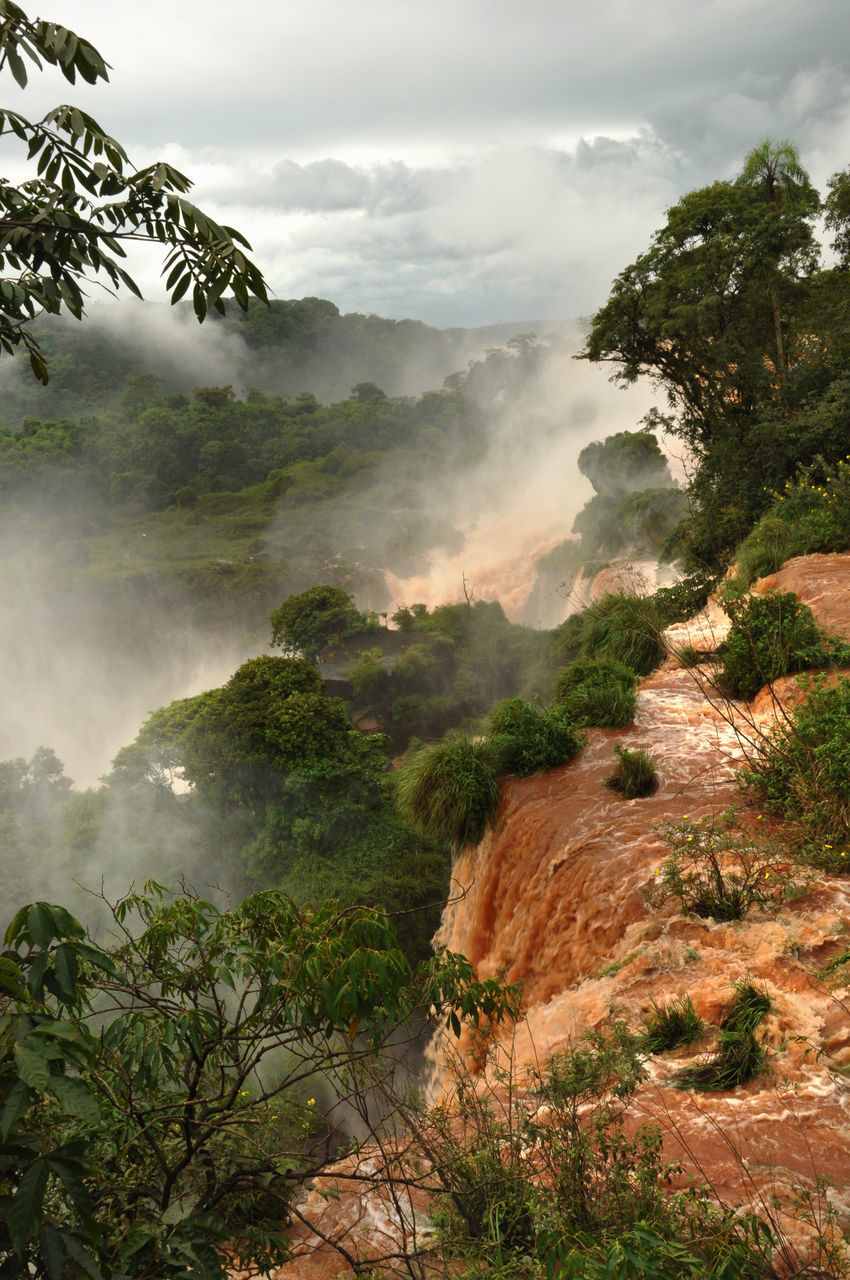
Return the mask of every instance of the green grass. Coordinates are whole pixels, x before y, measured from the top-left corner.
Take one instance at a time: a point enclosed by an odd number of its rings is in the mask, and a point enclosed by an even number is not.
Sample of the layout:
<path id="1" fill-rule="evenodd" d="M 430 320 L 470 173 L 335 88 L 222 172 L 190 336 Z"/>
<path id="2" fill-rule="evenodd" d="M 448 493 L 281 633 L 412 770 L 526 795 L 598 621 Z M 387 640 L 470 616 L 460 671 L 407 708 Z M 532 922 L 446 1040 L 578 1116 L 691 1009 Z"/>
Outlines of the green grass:
<path id="1" fill-rule="evenodd" d="M 756 1039 L 755 1032 L 772 1008 L 772 1002 L 766 991 L 749 981 L 735 983 L 735 993 L 719 1028 L 717 1047 L 709 1056 L 678 1073 L 673 1082 L 677 1087 L 705 1091 L 721 1091 L 730 1090 L 748 1082 L 765 1067 L 765 1055 L 763 1047 Z"/>
<path id="2" fill-rule="evenodd" d="M 606 786 L 617 791 L 628 799 L 643 798 L 653 793 L 658 785 L 654 759 L 650 752 L 642 747 L 631 751 L 618 745 L 613 748 L 617 761 L 613 772 L 606 780 Z"/>
<path id="3" fill-rule="evenodd" d="M 474 739 L 455 733 L 438 744 L 419 748 L 408 754 L 398 774 L 397 803 L 403 817 L 430 838 L 449 840 L 458 848 L 480 840 L 499 801 L 500 792 L 493 763 L 493 746 L 485 739 Z"/>
<path id="4" fill-rule="evenodd" d="M 596 727 L 624 727 L 634 718 L 636 699 L 636 676 L 630 668 L 612 659 L 588 657 L 575 660 L 562 670 L 556 678 L 554 696 L 558 705 L 575 724 Z"/>
<path id="5" fill-rule="evenodd" d="M 705 1031 L 705 1024 L 695 1009 L 689 995 L 685 994 L 677 999 L 660 1004 L 651 998 L 651 1011 L 644 1020 L 638 1037 L 642 1050 L 651 1053 L 660 1053 L 697 1040 Z"/>

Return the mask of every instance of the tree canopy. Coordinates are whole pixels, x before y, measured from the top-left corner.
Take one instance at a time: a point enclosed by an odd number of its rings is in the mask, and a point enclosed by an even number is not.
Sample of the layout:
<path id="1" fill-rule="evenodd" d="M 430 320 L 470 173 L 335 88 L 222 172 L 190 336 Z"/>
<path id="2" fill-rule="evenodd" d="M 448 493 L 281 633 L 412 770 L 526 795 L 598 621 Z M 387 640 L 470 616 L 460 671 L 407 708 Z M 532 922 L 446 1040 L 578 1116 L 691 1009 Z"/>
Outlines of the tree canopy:
<path id="1" fill-rule="evenodd" d="M 45 383 L 48 377 L 47 364 L 30 326 L 37 314 L 66 312 L 79 319 L 83 313 L 86 283 L 94 281 L 112 290 L 124 287 L 141 297 L 136 281 L 124 267 L 125 242 L 152 242 L 163 247 L 165 284 L 174 304 L 190 291 L 197 319 L 203 320 L 209 310 L 224 311 L 223 295 L 230 289 L 240 308 L 247 308 L 250 294 L 266 301 L 266 289 L 260 269 L 245 255 L 251 246 L 237 230 L 220 225 L 184 197 L 192 185 L 188 177 L 162 161 L 136 170 L 124 149 L 92 116 L 67 103 L 53 108 L 35 122 L 16 111 L 0 108 L 0 137 L 18 140 L 35 172 L 20 184 L 0 180 L 0 350 L 12 353 L 21 345 L 27 350 L 34 375 Z M 108 80 L 108 63 L 89 41 L 59 24 L 30 17 L 12 0 L 0 0 L 0 69 L 8 69 L 20 87 L 26 87 L 32 67 L 53 66 L 73 85 L 78 75 L 89 84 Z"/>
<path id="2" fill-rule="evenodd" d="M 796 467 L 822 448 L 829 456 L 844 434 L 824 397 L 846 370 L 846 271 L 821 269 L 813 224 L 822 204 L 791 143 L 764 141 L 748 153 L 738 177 L 690 192 L 668 211 L 665 225 L 654 234 L 650 247 L 616 278 L 608 301 L 594 316 L 583 356 L 616 364 L 615 379 L 627 384 L 646 374 L 665 392 L 673 414 L 652 420 L 685 441 L 690 452 L 692 515 L 685 523 L 677 550 L 684 549 L 692 561 L 719 565 L 745 535 L 768 501 L 767 492 L 793 476 Z M 839 256 L 846 252 L 847 174 L 837 174 L 830 180 L 826 221 Z M 794 425 L 802 414 L 808 421 L 802 433 Z"/>

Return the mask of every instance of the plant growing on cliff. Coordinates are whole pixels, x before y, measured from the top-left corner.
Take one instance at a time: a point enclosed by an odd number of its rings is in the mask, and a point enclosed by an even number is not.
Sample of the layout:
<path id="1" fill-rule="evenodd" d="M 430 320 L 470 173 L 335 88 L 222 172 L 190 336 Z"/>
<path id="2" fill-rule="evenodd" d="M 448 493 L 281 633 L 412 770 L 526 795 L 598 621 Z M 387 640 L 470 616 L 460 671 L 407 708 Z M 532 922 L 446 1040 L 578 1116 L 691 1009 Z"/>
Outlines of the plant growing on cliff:
<path id="1" fill-rule="evenodd" d="M 792 869 L 788 865 L 787 854 L 777 842 L 753 838 L 736 820 L 734 813 L 729 812 L 720 819 L 709 817 L 696 821 L 686 818 L 677 823 L 660 824 L 657 829 L 671 851 L 646 887 L 645 893 L 650 906 L 657 908 L 672 900 L 677 903 L 682 913 L 723 921 L 742 920 L 753 907 L 766 911 L 776 908 L 798 889 Z"/>
<path id="2" fill-rule="evenodd" d="M 703 1034 L 705 1024 L 694 1007 L 690 995 L 686 994 L 676 999 L 659 1004 L 653 997 L 650 1001 L 651 1010 L 644 1020 L 638 1038 L 642 1050 L 649 1053 L 661 1053 L 691 1043 Z"/>
<path id="3" fill-rule="evenodd" d="M 594 1031 L 544 1065 L 518 1072 L 509 1052 L 486 1040 L 478 1046 L 477 1061 L 487 1069 L 473 1076 L 461 1058 L 451 1058 L 451 1082 L 445 1102 L 414 1122 L 417 1144 L 431 1161 L 447 1267 L 469 1276 L 598 1278 L 640 1276 L 702 1280 L 710 1276 L 760 1277 L 773 1239 L 770 1229 L 753 1218 L 716 1207 L 702 1194 L 687 1192 L 670 1195 L 668 1181 L 678 1170 L 664 1161 L 660 1131 L 652 1124 L 628 1124 L 631 1100 L 644 1074 L 641 1045 L 622 1025 L 615 1023 L 604 1031 Z"/>
<path id="4" fill-rule="evenodd" d="M 639 676 L 649 675 L 661 662 L 666 652 L 661 633 L 667 621 L 661 609 L 652 597 L 623 592 L 606 594 L 584 612 L 581 633 L 581 656 L 607 659 L 631 668 Z"/>
<path id="5" fill-rule="evenodd" d="M 738 776 L 743 785 L 758 794 L 766 808 L 796 825 L 807 861 L 833 872 L 845 872 L 850 858 L 850 680 L 843 676 L 829 684 L 825 675 L 799 678 L 806 696 L 800 704 L 787 710 L 771 731 L 758 739 L 748 765 Z"/>
<path id="6" fill-rule="evenodd" d="M 454 734 L 438 744 L 420 747 L 408 753 L 398 773 L 397 803 L 402 816 L 429 838 L 450 841 L 457 849 L 480 840 L 498 804 L 500 794 L 494 762 L 494 747 L 490 741 Z"/>

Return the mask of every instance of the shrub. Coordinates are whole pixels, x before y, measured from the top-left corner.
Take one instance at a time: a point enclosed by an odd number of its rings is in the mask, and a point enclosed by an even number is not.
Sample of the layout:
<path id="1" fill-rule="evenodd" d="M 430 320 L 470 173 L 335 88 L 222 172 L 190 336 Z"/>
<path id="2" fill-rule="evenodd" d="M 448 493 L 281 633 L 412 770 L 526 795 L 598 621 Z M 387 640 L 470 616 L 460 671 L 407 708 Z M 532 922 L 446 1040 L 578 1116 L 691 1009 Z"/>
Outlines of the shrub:
<path id="1" fill-rule="evenodd" d="M 499 800 L 499 789 L 493 764 L 493 745 L 485 740 L 472 739 L 461 735 L 453 735 L 441 743 L 420 748 L 408 754 L 398 774 L 397 802 L 403 817 L 430 838 L 450 840 L 457 847 L 480 841 Z"/>
<path id="2" fill-rule="evenodd" d="M 810 609 L 791 592 L 770 592 L 740 598 L 728 597 L 724 600 L 724 607 L 732 620 L 732 627 L 718 650 L 722 664 L 716 678 L 720 689 L 730 697 L 742 697 L 749 701 L 765 685 L 785 674 L 828 664 L 832 652 Z"/>
<path id="3" fill-rule="evenodd" d="M 614 750 L 617 760 L 614 771 L 606 781 L 606 786 L 618 791 L 628 799 L 643 798 L 653 793 L 657 787 L 657 776 L 653 757 L 646 749 L 640 748 L 630 751 L 616 744 Z"/>
<path id="4" fill-rule="evenodd" d="M 660 1053 L 692 1042 L 701 1036 L 706 1026 L 695 1009 L 689 995 L 685 995 L 661 1005 L 651 998 L 651 1011 L 644 1020 L 638 1038 L 641 1049 L 649 1053 Z"/>
<path id="5" fill-rule="evenodd" d="M 545 711 L 516 697 L 499 703 L 491 715 L 491 757 L 499 770 L 525 776 L 544 771 L 569 762 L 585 743 L 560 706 Z"/>
<path id="6" fill-rule="evenodd" d="M 850 857 L 850 680 L 841 676 L 835 684 L 828 684 L 823 676 L 800 678 L 806 696 L 801 703 L 787 712 L 768 735 L 762 738 L 748 768 L 739 775 L 741 783 L 757 792 L 769 810 L 799 825 L 808 861 L 831 871 L 844 871 Z"/>
<path id="7" fill-rule="evenodd" d="M 557 704 L 575 724 L 598 727 L 624 727 L 634 717 L 636 698 L 636 679 L 633 671 L 619 662 L 609 659 L 588 657 L 574 661 L 561 671 L 556 680 L 554 694 Z"/>
<path id="8" fill-rule="evenodd" d="M 797 887 L 787 866 L 787 856 L 776 842 L 755 840 L 737 824 L 733 814 L 728 813 L 720 820 L 707 817 L 695 823 L 687 818 L 676 824 L 662 824 L 657 828 L 672 851 L 645 890 L 650 905 L 657 907 L 672 899 L 677 902 L 682 913 L 723 921 L 742 920 L 753 906 L 764 911 L 781 904 Z"/>
<path id="9" fill-rule="evenodd" d="M 772 1002 L 767 992 L 747 981 L 735 984 L 735 994 L 719 1029 L 717 1047 L 709 1056 L 679 1073 L 673 1081 L 679 1087 L 703 1091 L 732 1089 L 746 1082 L 761 1071 L 764 1065 L 764 1050 L 755 1037 L 756 1030 L 772 1007 Z"/>
<path id="10" fill-rule="evenodd" d="M 582 629 L 581 656 L 606 658 L 628 666 L 639 676 L 649 675 L 661 662 L 666 652 L 661 633 L 666 621 L 661 610 L 652 597 L 620 592 L 605 595 L 585 611 Z"/>
<path id="11" fill-rule="evenodd" d="M 777 570 L 787 559 L 804 554 L 845 550 L 850 541 L 850 456 L 830 464 L 820 455 L 808 465 L 799 468 L 796 481 L 786 483 L 783 492 L 774 494 L 772 505 L 740 546 L 736 558 L 738 571 L 748 584 L 758 577 Z"/>

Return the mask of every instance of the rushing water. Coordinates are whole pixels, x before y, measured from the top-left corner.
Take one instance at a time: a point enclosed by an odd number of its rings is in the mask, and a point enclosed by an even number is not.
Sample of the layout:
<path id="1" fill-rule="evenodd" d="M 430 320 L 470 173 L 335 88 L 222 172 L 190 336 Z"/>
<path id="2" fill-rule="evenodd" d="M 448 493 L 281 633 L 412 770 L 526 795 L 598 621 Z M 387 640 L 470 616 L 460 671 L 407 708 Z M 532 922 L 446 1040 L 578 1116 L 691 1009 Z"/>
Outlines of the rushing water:
<path id="1" fill-rule="evenodd" d="M 671 1075 L 695 1055 L 692 1048 L 652 1057 L 635 1107 L 636 1119 L 655 1119 L 665 1133 L 665 1149 L 727 1203 L 749 1203 L 763 1210 L 776 1192 L 786 1200 L 825 1177 L 831 1184 L 829 1199 L 844 1219 L 850 1218 L 850 1040 L 850 986 L 829 989 L 818 973 L 850 944 L 850 882 L 826 877 L 774 912 L 727 924 L 680 915 L 673 906 L 651 909 L 642 892 L 667 852 L 656 824 L 713 815 L 744 802 L 734 777 L 751 740 L 769 723 L 781 699 L 794 695 L 794 681 L 781 681 L 772 697 L 763 692 L 749 708 L 724 704 L 710 688 L 710 671 L 678 670 L 672 661 L 641 684 L 635 721 L 623 730 L 592 731 L 581 755 L 567 766 L 533 778 L 506 780 L 495 821 L 479 846 L 465 850 L 454 868 L 456 894 L 445 913 L 437 942 L 472 959 L 480 976 L 523 982 L 527 1019 L 515 1032 L 514 1061 L 540 1061 L 615 1017 L 637 1028 L 651 1005 L 687 993 L 706 1022 L 718 1024 L 736 981 L 750 979 L 768 991 L 774 1006 L 761 1028 L 770 1070 L 744 1086 L 726 1093 L 692 1093 L 672 1087 Z M 760 585 L 798 592 L 831 633 L 850 635 L 850 556 L 807 556 Z M 648 747 L 657 760 L 660 787 L 647 799 L 627 801 L 604 785 L 614 763 L 613 744 Z M 725 621 L 717 610 L 670 635 L 671 647 L 715 648 Z M 365 1225 L 364 1240 L 377 1230 L 376 1211 L 364 1197 L 343 1197 L 333 1212 Z M 320 1249 L 310 1263 L 293 1264 L 280 1275 L 315 1275 L 340 1266 Z M 804 1248 L 806 1223 L 775 1209 L 792 1247 Z M 741 809 L 741 821 L 756 831 L 770 825 L 751 804 Z"/>

